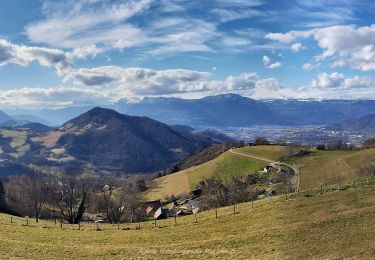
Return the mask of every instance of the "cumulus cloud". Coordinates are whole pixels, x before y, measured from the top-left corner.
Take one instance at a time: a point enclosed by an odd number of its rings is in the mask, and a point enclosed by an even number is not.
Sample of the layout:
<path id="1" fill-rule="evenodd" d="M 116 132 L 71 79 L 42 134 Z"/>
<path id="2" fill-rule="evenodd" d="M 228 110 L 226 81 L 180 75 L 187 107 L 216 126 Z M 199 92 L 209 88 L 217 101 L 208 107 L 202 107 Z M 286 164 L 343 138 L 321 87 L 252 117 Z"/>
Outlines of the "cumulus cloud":
<path id="1" fill-rule="evenodd" d="M 273 69 L 280 68 L 282 66 L 281 62 L 276 62 L 272 63 L 270 58 L 267 56 L 263 56 L 263 62 L 264 66 L 268 69 Z"/>
<path id="2" fill-rule="evenodd" d="M 65 76 L 69 84 L 53 88 L 26 88 L 0 91 L 0 106 L 34 108 L 75 106 L 85 104 L 93 105 L 114 103 L 121 99 L 148 96 L 162 96 L 199 97 L 223 93 L 238 93 L 250 97 L 260 99 L 269 99 L 273 98 L 280 99 L 294 98 L 303 99 L 311 98 L 322 99 L 338 99 L 375 98 L 374 85 L 375 79 L 357 76 L 351 77 L 346 77 L 341 73 L 321 73 L 307 85 L 299 88 L 285 86 L 276 78 L 263 78 L 253 72 L 248 72 L 229 76 L 222 80 L 213 80 L 209 72 L 204 72 L 184 70 L 171 70 L 159 71 L 142 68 L 125 68 L 113 66 L 88 69 L 80 69 Z M 71 86 L 71 82 L 78 85 Z"/>
<path id="3" fill-rule="evenodd" d="M 46 48 L 40 47 L 33 47 L 21 45 L 13 44 L 6 40 L 0 39 L 0 66 L 12 63 L 22 66 L 26 66 L 32 62 L 37 61 L 40 65 L 48 67 L 55 67 L 57 71 L 58 75 L 63 75 L 74 69 L 74 65 L 72 61 L 65 52 L 57 49 Z"/>
<path id="4" fill-rule="evenodd" d="M 324 73 L 322 73 L 317 76 L 317 78 L 312 80 L 311 85 L 314 88 L 333 88 L 340 87 L 344 79 L 344 75 L 340 73 L 335 72 L 330 74 Z"/>
<path id="5" fill-rule="evenodd" d="M 82 68 L 70 74 L 66 79 L 88 86 L 94 86 L 113 83 L 120 89 L 125 92 L 132 95 L 159 95 L 175 93 L 181 93 L 207 90 L 207 86 L 205 82 L 211 75 L 211 73 L 177 69 L 175 70 L 169 70 L 159 71 L 143 68 L 125 68 L 114 66 L 105 66 L 91 69 Z"/>
<path id="6" fill-rule="evenodd" d="M 88 69 L 83 68 L 78 70 L 66 77 L 65 81 L 71 81 L 77 84 L 88 86 L 95 86 L 104 85 L 116 89 L 117 93 L 127 96 L 166 95 L 193 93 L 201 93 L 208 92 L 212 93 L 237 92 L 253 90 L 257 88 L 267 89 L 268 91 L 279 89 L 283 86 L 274 78 L 267 79 L 263 79 L 253 72 L 242 73 L 236 76 L 232 75 L 223 80 L 211 80 L 211 73 L 179 69 L 159 71 L 143 68 L 125 68 L 114 66 L 103 67 Z"/>
<path id="7" fill-rule="evenodd" d="M 299 39 L 303 39 L 313 37 L 317 44 L 323 51 L 320 55 L 315 57 L 316 61 L 321 61 L 326 59 L 332 57 L 334 61 L 332 64 L 333 67 L 347 66 L 364 71 L 375 71 L 375 25 L 359 27 L 352 25 L 344 25 L 342 26 L 334 26 L 302 31 L 292 31 L 285 33 L 271 33 L 266 35 L 266 38 L 284 43 L 290 43 Z"/>
<path id="8" fill-rule="evenodd" d="M 365 77 L 361 77 L 357 76 L 351 78 L 347 78 L 341 73 L 334 72 L 330 74 L 324 73 L 318 74 L 316 78 L 311 81 L 310 85 L 312 88 L 325 89 L 346 89 L 351 90 L 356 89 L 355 91 L 362 88 L 372 90 L 375 86 L 373 79 Z"/>

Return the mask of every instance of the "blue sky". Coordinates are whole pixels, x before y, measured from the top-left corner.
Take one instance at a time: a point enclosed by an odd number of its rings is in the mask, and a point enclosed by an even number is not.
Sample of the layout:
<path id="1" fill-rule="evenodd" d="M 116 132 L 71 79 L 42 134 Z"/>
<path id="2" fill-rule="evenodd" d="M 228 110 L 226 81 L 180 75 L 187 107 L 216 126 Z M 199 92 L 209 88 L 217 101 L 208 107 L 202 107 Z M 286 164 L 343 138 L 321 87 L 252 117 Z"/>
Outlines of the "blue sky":
<path id="1" fill-rule="evenodd" d="M 77 0 L 73 1 L 29 0 L 3 0 L 0 4 L 0 107 L 29 108 L 58 107 L 87 104 L 101 104 L 117 102 L 120 98 L 133 100 L 147 96 L 171 96 L 194 98 L 223 93 L 237 93 L 257 99 L 281 98 L 312 99 L 375 99 L 375 28 L 374 21 L 375 5 L 372 1 L 336 0 L 292 1 L 250 0 L 208 0 L 204 1 L 182 0 Z"/>

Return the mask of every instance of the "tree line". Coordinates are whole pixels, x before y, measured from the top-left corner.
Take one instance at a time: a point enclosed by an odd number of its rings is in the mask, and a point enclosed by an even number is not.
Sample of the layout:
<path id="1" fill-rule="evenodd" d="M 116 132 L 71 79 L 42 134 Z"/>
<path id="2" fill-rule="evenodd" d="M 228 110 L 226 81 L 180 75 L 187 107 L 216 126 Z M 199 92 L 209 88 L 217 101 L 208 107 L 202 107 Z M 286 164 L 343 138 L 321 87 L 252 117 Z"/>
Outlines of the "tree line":
<path id="1" fill-rule="evenodd" d="M 86 220 L 93 220 L 95 217 L 87 217 L 94 214 L 110 223 L 131 222 L 138 221 L 144 219 L 144 211 L 141 204 L 140 196 L 140 192 L 146 188 L 145 179 L 141 177 L 126 179 L 113 176 L 103 176 L 100 178 L 90 177 L 84 177 L 80 175 L 71 175 L 67 174 L 60 177 L 53 177 L 40 174 L 32 174 L 34 175 L 16 176 L 11 176 L 6 179 L 0 180 L 0 212 L 10 213 L 16 215 L 34 217 L 37 223 L 41 217 L 49 219 L 62 220 L 70 224 L 76 224 Z"/>

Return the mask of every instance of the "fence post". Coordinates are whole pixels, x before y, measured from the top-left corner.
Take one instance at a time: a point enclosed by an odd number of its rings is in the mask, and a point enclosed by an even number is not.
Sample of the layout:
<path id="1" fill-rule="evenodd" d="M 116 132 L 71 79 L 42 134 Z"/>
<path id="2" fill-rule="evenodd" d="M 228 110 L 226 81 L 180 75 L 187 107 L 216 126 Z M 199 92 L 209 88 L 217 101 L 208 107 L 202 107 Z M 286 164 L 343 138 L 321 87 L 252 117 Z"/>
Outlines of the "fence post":
<path id="1" fill-rule="evenodd" d="M 64 221 L 60 220 L 60 227 L 62 230 L 63 226 L 63 222 Z"/>
<path id="2" fill-rule="evenodd" d="M 215 211 L 215 219 L 219 218 L 218 217 L 218 210 L 216 206 Z"/>

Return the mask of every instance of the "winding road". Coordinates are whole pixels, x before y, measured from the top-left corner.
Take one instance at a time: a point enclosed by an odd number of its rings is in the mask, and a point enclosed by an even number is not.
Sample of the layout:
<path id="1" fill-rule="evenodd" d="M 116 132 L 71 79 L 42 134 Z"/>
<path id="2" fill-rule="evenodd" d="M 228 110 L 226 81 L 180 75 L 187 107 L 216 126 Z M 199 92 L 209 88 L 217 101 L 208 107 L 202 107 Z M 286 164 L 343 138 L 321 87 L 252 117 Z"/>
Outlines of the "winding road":
<path id="1" fill-rule="evenodd" d="M 277 165 L 284 166 L 291 168 L 294 172 L 294 176 L 292 179 L 292 183 L 295 188 L 295 192 L 299 193 L 300 177 L 300 173 L 298 167 L 295 165 L 291 165 L 286 163 L 274 161 L 266 158 L 255 156 L 238 152 L 237 152 L 232 149 L 229 150 L 230 153 L 242 156 L 247 157 L 258 160 L 269 162 L 269 163 L 273 163 Z"/>

